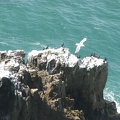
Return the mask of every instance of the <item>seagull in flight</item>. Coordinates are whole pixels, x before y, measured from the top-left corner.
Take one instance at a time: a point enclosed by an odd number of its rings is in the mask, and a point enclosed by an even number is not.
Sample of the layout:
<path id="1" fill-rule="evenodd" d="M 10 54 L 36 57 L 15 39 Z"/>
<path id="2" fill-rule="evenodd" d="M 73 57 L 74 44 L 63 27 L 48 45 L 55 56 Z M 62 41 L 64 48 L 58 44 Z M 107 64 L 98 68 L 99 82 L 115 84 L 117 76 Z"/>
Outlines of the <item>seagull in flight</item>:
<path id="1" fill-rule="evenodd" d="M 83 39 L 79 42 L 81 43 L 77 43 L 75 44 L 76 46 L 75 54 L 79 52 L 81 47 L 84 47 L 84 44 L 83 43 L 88 39 L 86 38 Z"/>

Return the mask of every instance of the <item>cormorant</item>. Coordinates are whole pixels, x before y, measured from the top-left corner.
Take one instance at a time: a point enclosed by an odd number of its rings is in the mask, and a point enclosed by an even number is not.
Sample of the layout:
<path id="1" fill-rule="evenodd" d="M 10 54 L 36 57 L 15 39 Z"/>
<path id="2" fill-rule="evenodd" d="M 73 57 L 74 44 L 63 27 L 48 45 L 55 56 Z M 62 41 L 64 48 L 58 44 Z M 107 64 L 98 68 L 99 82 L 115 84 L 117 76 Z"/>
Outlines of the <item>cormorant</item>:
<path id="1" fill-rule="evenodd" d="M 64 43 L 60 46 L 63 47 L 64 47 Z"/>

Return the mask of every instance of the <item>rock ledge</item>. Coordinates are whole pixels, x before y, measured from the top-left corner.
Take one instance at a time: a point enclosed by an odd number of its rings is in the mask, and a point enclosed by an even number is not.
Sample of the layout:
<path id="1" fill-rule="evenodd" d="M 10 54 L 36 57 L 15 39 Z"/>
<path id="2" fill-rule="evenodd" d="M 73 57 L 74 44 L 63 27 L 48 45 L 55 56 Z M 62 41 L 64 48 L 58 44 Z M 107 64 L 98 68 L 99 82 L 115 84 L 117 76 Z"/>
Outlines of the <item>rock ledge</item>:
<path id="1" fill-rule="evenodd" d="M 25 51 L 21 50 L 7 51 L 0 51 L 0 100 L 2 104 L 0 106 L 0 120 L 57 120 L 116 120 L 120 120 L 120 114 L 117 113 L 116 105 L 114 101 L 111 102 L 103 99 L 103 91 L 105 87 L 107 81 L 108 71 L 108 63 L 106 59 L 102 59 L 98 56 L 94 54 L 88 57 L 82 59 L 75 56 L 75 55 L 71 54 L 68 48 L 61 47 L 57 49 L 47 49 L 38 51 L 36 50 L 31 51 L 28 55 L 27 63 L 25 63 Z"/>

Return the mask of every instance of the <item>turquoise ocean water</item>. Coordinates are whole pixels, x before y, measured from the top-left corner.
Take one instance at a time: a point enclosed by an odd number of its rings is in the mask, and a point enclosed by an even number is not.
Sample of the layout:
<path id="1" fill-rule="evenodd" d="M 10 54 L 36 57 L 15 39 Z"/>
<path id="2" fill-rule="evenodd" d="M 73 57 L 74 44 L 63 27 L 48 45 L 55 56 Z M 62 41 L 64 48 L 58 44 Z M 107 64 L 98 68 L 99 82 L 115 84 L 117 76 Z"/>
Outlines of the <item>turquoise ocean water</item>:
<path id="1" fill-rule="evenodd" d="M 0 50 L 11 50 L 22 49 L 26 51 L 26 54 L 34 49 L 38 50 L 42 49 L 46 46 L 53 47 L 59 47 L 63 42 L 67 48 L 68 47 L 73 54 L 75 50 L 75 44 L 85 37 L 87 37 L 87 41 L 85 43 L 85 47 L 81 49 L 79 53 L 81 57 L 88 56 L 95 52 L 95 53 L 99 54 L 102 58 L 106 57 L 109 63 L 109 72 L 108 79 L 104 93 L 104 98 L 111 100 L 115 100 L 117 104 L 118 112 L 120 112 L 120 0 L 61 0 L 19 0 L 0 0 Z"/>

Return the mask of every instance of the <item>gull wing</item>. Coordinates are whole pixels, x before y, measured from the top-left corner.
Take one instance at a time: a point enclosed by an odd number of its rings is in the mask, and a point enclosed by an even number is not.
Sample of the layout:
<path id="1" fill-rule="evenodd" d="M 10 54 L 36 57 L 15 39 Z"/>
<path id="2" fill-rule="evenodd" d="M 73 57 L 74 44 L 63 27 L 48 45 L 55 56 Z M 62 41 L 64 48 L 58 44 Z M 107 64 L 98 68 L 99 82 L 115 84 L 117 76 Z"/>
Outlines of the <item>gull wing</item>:
<path id="1" fill-rule="evenodd" d="M 85 38 L 81 40 L 80 43 L 81 44 L 82 44 L 88 39 L 86 38 Z"/>

